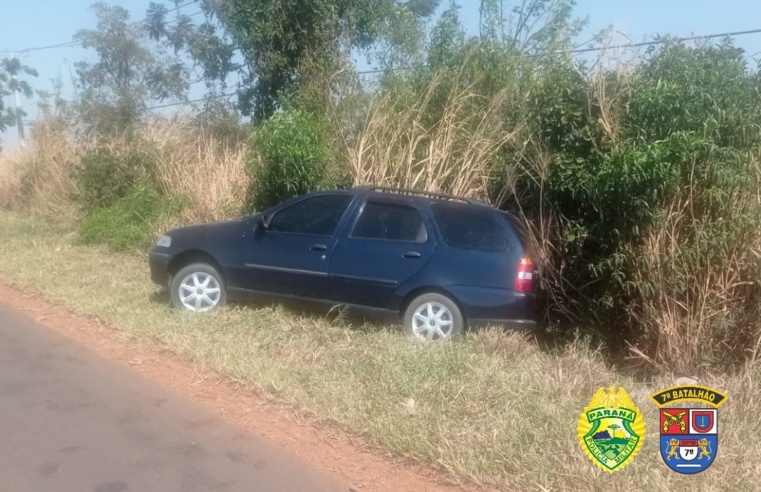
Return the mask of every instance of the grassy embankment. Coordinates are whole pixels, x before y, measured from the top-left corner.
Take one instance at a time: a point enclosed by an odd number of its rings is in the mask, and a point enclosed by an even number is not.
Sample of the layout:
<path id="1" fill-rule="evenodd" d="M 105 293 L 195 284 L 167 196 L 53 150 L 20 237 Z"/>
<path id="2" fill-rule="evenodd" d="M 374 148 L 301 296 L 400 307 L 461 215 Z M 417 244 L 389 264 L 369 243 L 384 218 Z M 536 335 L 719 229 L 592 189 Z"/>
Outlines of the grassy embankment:
<path id="1" fill-rule="evenodd" d="M 104 248 L 76 244 L 76 234 L 17 214 L 0 211 L 0 277 L 38 293 L 73 310 L 93 316 L 134 339 L 155 344 L 209 366 L 251 388 L 362 436 L 374 447 L 439 467 L 452 479 L 508 490 L 664 490 L 756 490 L 761 480 L 761 468 L 752 457 L 761 455 L 761 443 L 751 435 L 761 424 L 757 408 L 761 394 L 755 383 L 761 373 L 761 362 L 750 363 L 737 375 L 711 377 L 700 382 L 723 389 L 731 397 L 721 412 L 721 443 L 716 464 L 698 477 L 681 476 L 667 469 L 658 454 L 657 413 L 648 396 L 655 390 L 671 384 L 674 376 L 664 375 L 646 384 L 610 370 L 597 354 L 579 342 L 556 352 L 541 351 L 533 340 L 497 331 L 485 332 L 448 344 L 421 344 L 404 337 L 398 329 L 367 326 L 316 314 L 300 314 L 280 306 L 231 306 L 207 316 L 185 315 L 168 309 L 157 297 L 157 289 L 148 281 L 146 258 L 139 254 L 113 254 Z M 576 419 L 598 386 L 610 384 L 623 384 L 644 413 L 649 428 L 643 449 L 631 465 L 613 477 L 598 471 L 582 453 L 576 440 Z M 404 403 L 414 399 L 414 410 Z"/>

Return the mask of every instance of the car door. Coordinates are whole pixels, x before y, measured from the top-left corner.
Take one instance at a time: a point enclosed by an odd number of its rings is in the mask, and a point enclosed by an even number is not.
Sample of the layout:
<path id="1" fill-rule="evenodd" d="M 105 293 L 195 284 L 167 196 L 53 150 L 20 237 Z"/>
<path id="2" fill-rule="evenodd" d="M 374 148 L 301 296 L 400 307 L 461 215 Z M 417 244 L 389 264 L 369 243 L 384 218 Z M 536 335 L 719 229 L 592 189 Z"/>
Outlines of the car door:
<path id="1" fill-rule="evenodd" d="M 335 246 L 330 264 L 328 292 L 331 300 L 352 304 L 376 307 L 386 307 L 399 286 L 418 272 L 431 258 L 435 244 L 431 226 L 417 205 L 410 200 L 388 199 L 381 197 L 371 197 L 361 206 L 352 224 L 347 227 L 347 233 L 340 238 Z"/>
<path id="2" fill-rule="evenodd" d="M 350 193 L 310 195 L 277 211 L 270 217 L 266 228 L 258 227 L 245 241 L 242 251 L 244 289 L 316 298 L 325 298 L 330 255 L 335 245 L 335 233 L 353 198 Z"/>

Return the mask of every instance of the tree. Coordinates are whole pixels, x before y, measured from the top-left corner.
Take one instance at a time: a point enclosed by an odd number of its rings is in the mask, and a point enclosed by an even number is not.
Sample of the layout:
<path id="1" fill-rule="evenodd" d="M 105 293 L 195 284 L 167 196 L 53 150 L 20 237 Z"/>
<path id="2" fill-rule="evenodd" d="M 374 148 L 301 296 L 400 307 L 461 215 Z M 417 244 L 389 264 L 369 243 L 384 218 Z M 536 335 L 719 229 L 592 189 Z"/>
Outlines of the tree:
<path id="1" fill-rule="evenodd" d="M 21 76 L 26 75 L 37 77 L 38 75 L 37 71 L 27 66 L 23 65 L 17 57 L 3 59 L 0 63 L 0 132 L 2 132 L 19 119 L 24 117 L 28 114 L 19 107 L 18 113 L 14 108 L 6 108 L 3 101 L 6 96 L 12 95 L 17 92 L 28 98 L 32 96 L 33 91 L 30 85 L 27 81 L 21 79 Z"/>
<path id="2" fill-rule="evenodd" d="M 77 77 L 78 101 L 77 105 L 82 119 L 88 129 L 103 133 L 121 132 L 129 128 L 141 119 L 151 101 L 164 101 L 170 99 L 181 99 L 189 87 L 188 70 L 178 57 L 166 54 L 164 47 L 155 43 L 151 46 L 148 27 L 141 23 L 129 23 L 129 14 L 124 8 L 97 2 L 93 7 L 97 17 L 97 27 L 93 30 L 81 30 L 75 36 L 75 40 L 82 42 L 83 47 L 95 50 L 99 59 L 94 63 L 80 62 L 75 65 Z"/>
<path id="3" fill-rule="evenodd" d="M 511 8 L 505 0 L 480 0 L 480 32 L 482 40 L 491 41 L 498 41 L 523 53 L 535 54 L 569 46 L 572 38 L 580 32 L 587 19 L 574 19 L 572 15 L 576 0 L 521 0 Z"/>
<path id="4" fill-rule="evenodd" d="M 193 26 L 188 17 L 181 17 L 173 27 L 168 27 L 166 20 L 169 11 L 163 6 L 153 3 L 149 10 L 151 33 L 156 39 L 165 37 L 179 49 L 187 49 L 192 58 L 203 68 L 204 78 L 224 82 L 231 72 L 240 75 L 239 106 L 243 113 L 261 121 L 279 108 L 283 96 L 303 85 L 316 85 L 322 97 L 330 97 L 332 75 L 347 67 L 353 49 L 366 49 L 382 38 L 390 39 L 390 21 L 406 18 L 424 19 L 432 15 L 441 0 L 412 0 L 404 2 L 397 0 L 283 0 L 274 2 L 270 0 L 200 0 L 207 20 L 199 26 Z M 234 54 L 240 55 L 242 62 L 233 62 Z"/>
<path id="5" fill-rule="evenodd" d="M 607 426 L 609 427 L 607 428 L 611 429 L 611 438 L 615 438 L 617 435 L 617 430 L 622 428 L 617 424 L 612 424 Z"/>

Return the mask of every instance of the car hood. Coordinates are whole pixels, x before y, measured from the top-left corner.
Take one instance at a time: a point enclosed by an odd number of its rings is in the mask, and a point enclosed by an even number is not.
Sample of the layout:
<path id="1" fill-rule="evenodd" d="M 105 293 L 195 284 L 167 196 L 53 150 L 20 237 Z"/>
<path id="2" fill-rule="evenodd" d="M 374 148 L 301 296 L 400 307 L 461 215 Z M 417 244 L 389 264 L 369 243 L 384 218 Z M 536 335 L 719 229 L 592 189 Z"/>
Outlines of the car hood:
<path id="1" fill-rule="evenodd" d="M 202 243 L 210 239 L 217 241 L 226 239 L 239 238 L 243 235 L 246 225 L 250 222 L 250 218 L 190 226 L 175 229 L 167 232 L 166 235 L 171 237 L 173 242 L 183 243 L 190 242 L 197 244 Z"/>

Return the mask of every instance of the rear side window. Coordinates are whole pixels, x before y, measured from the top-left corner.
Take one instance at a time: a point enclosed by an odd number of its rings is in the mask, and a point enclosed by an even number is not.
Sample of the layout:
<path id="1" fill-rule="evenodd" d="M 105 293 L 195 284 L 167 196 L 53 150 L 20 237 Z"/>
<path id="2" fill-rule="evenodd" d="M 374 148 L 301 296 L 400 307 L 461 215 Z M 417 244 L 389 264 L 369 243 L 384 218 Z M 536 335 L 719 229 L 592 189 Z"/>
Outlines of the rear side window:
<path id="1" fill-rule="evenodd" d="M 491 210 L 485 208 L 458 206 L 454 206 L 446 204 L 433 204 L 432 208 L 434 217 L 442 233 L 445 243 L 452 247 L 464 249 L 473 249 L 489 251 L 507 251 L 508 244 Z"/>
<path id="2" fill-rule="evenodd" d="M 408 206 L 368 201 L 365 206 L 359 218 L 351 235 L 354 238 L 375 239 L 421 243 L 427 241 L 427 233 L 421 215 L 415 208 Z"/>

